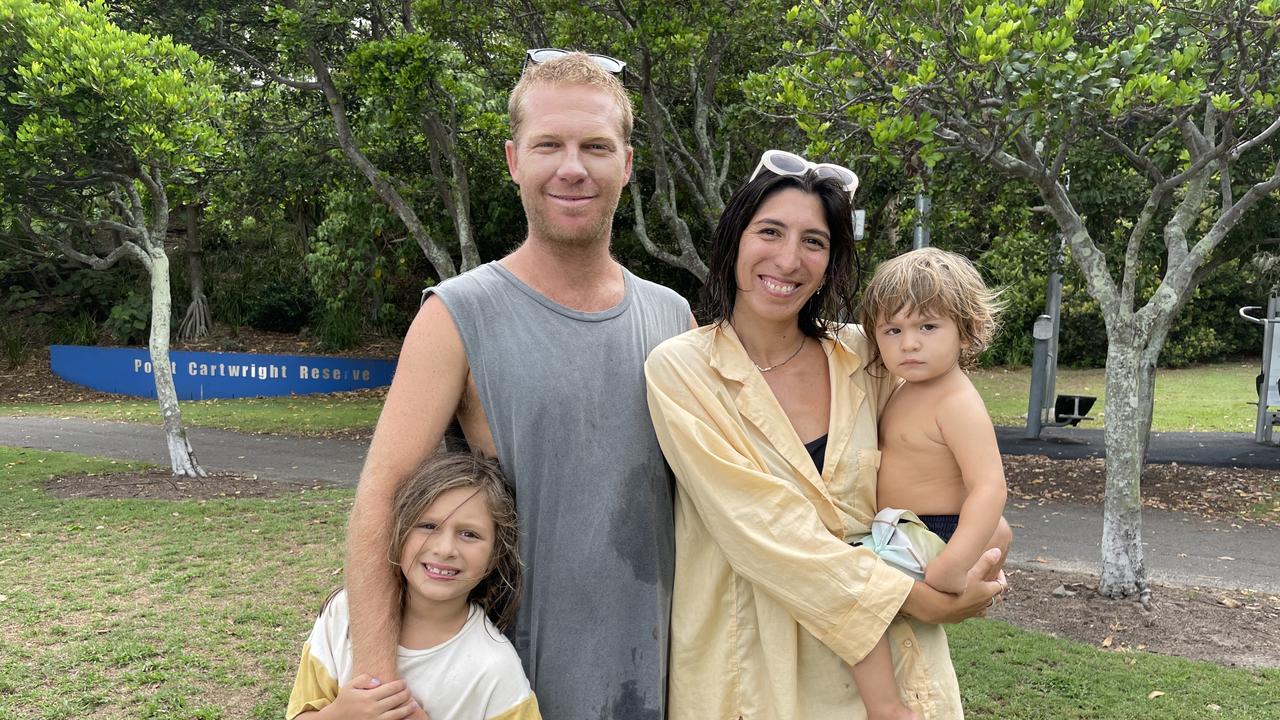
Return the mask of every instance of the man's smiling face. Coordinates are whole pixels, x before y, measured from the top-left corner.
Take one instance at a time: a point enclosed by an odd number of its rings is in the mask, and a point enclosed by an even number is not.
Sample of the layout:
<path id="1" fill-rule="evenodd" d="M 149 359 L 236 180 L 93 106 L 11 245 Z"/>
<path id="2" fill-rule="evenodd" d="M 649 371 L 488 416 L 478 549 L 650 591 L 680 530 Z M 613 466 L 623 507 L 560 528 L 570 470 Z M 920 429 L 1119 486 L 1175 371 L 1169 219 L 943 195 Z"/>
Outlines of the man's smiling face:
<path id="1" fill-rule="evenodd" d="M 622 189 L 630 177 L 632 150 L 623 139 L 621 127 L 622 111 L 608 92 L 583 85 L 536 85 L 524 97 L 520 136 L 506 144 L 506 155 L 511 176 L 519 186 L 522 202 L 528 219 L 530 239 L 569 245 L 588 245 L 608 241 L 613 216 Z"/>

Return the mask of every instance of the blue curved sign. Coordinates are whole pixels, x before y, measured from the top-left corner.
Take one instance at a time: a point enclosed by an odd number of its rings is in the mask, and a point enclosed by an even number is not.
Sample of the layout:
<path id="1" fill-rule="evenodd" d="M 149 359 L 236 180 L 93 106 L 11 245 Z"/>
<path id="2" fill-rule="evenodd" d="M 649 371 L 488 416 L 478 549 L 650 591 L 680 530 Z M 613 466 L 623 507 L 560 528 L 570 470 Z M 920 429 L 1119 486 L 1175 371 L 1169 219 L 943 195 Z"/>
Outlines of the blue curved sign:
<path id="1" fill-rule="evenodd" d="M 348 357 L 209 352 L 170 351 L 170 363 L 179 400 L 199 400 L 221 398 L 281 396 L 336 392 L 390 385 L 396 364 L 394 360 Z M 106 392 L 149 398 L 156 397 L 150 356 L 146 349 L 51 345 L 50 350 L 51 369 L 58 376 L 70 382 Z"/>

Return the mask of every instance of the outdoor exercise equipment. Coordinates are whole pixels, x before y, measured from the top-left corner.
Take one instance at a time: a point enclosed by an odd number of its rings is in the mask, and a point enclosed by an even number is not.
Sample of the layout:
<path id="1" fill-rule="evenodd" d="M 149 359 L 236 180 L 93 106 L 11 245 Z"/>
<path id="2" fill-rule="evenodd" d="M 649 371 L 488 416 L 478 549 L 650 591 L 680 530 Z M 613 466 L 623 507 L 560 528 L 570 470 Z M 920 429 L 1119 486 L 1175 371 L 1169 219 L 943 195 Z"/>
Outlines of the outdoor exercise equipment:
<path id="1" fill-rule="evenodd" d="M 1258 398 L 1255 431 L 1255 442 L 1266 444 L 1273 443 L 1273 427 L 1280 423 L 1280 332 L 1276 329 L 1280 321 L 1280 297 L 1271 297 L 1268 303 L 1265 317 L 1254 317 L 1250 312 L 1262 310 L 1261 306 L 1249 306 L 1240 308 L 1239 315 L 1246 320 L 1264 326 L 1263 353 L 1261 371 L 1256 380 Z"/>
<path id="2" fill-rule="evenodd" d="M 1056 237 L 1055 249 L 1050 254 L 1050 270 L 1047 281 L 1045 313 L 1037 317 L 1032 330 L 1034 343 L 1025 438 L 1038 439 L 1043 427 L 1077 426 L 1082 420 L 1092 420 L 1088 413 L 1096 401 L 1096 396 L 1056 394 L 1056 374 L 1062 286 L 1061 269 L 1064 262 L 1065 238 L 1060 235 Z"/>

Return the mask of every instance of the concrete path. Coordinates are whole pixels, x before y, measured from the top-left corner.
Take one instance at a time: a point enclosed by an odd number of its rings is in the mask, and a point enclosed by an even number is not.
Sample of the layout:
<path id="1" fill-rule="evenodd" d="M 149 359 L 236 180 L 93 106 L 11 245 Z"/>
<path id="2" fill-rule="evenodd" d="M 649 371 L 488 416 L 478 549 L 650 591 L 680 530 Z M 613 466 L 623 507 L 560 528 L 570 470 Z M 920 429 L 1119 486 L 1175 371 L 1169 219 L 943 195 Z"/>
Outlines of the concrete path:
<path id="1" fill-rule="evenodd" d="M 1250 589 L 1280 595 L 1280 530 L 1237 526 L 1177 513 L 1143 510 L 1143 535 L 1148 569 L 1154 581 L 1167 584 Z M 201 463 L 208 469 L 246 472 L 273 479 L 314 480 L 346 486 L 355 485 L 367 448 L 366 442 L 259 435 L 195 428 L 188 431 Z M 1100 565 L 1101 507 L 1011 501 L 1005 514 L 1016 529 L 1010 562 L 1096 574 Z M 163 466 L 168 462 L 161 428 L 155 426 L 68 418 L 33 417 L 0 417 L 0 445 L 69 451 L 90 455 L 149 461 Z M 1250 436 L 1218 434 L 1160 433 L 1167 439 L 1151 444 L 1150 461 L 1266 467 L 1280 469 L 1280 449 L 1254 445 Z M 1021 454 L 1036 452 L 1054 457 L 1087 457 L 1101 454 L 1101 431 L 1049 429 L 1040 441 L 1020 441 L 1020 428 L 1000 428 L 1002 452 Z"/>

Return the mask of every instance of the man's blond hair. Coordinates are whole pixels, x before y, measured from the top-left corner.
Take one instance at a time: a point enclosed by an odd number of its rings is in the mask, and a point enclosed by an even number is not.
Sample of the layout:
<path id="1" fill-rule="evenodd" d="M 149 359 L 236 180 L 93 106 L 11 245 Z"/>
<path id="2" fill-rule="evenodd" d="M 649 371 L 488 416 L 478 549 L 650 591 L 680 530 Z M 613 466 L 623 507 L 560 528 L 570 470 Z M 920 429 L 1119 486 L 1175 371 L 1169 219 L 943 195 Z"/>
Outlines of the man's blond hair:
<path id="1" fill-rule="evenodd" d="M 539 64 L 528 64 L 510 95 L 508 103 L 508 112 L 512 138 L 518 142 L 520 127 L 523 121 L 523 103 L 525 96 L 534 85 L 582 85 L 600 89 L 613 97 L 621 113 L 621 134 L 625 143 L 630 144 L 634 121 L 632 104 L 619 79 L 592 61 L 585 53 L 573 52 Z"/>
<path id="2" fill-rule="evenodd" d="M 935 248 L 924 248 L 905 253 L 886 261 L 878 266 L 862 297 L 859 311 L 860 321 L 869 336 L 875 338 L 877 326 L 903 311 L 948 318 L 956 323 L 960 340 L 962 364 L 971 364 L 989 345 L 998 327 L 998 314 L 1003 308 L 998 291 L 987 287 L 974 265 L 965 256 Z M 872 343 L 870 365 L 881 362 L 878 346 Z"/>

